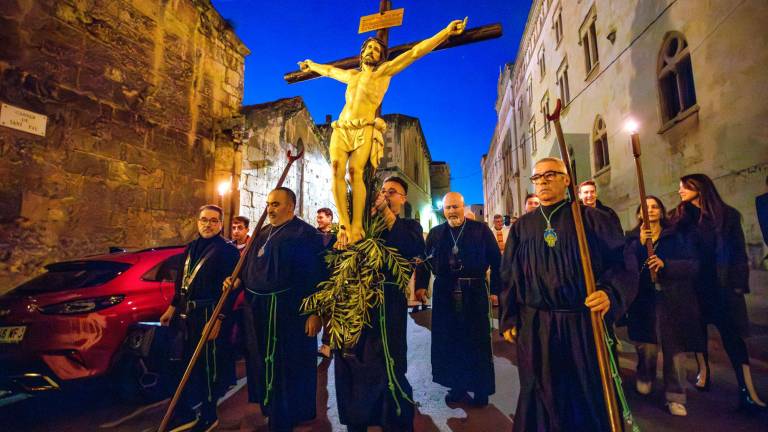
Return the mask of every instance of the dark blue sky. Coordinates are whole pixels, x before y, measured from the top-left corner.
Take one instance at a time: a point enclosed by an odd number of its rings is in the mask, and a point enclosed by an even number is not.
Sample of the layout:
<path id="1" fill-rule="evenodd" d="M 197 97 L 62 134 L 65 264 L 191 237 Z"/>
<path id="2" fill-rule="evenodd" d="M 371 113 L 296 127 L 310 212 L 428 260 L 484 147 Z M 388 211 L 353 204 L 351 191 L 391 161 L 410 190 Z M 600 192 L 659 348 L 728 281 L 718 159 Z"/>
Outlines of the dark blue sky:
<path id="1" fill-rule="evenodd" d="M 468 28 L 501 21 L 504 34 L 501 38 L 432 53 L 417 62 L 393 79 L 383 103 L 383 113 L 400 113 L 420 118 L 433 160 L 449 162 L 452 178 L 452 189 L 464 194 L 468 203 L 482 203 L 482 181 L 480 157 L 487 151 L 496 121 L 494 106 L 500 67 L 514 59 L 530 6 L 531 0 L 392 0 L 392 8 L 405 8 L 403 25 L 390 30 L 390 46 L 423 39 L 436 33 L 454 19 L 469 17 Z M 307 58 L 323 63 L 357 54 L 361 43 L 369 34 L 358 35 L 359 17 L 377 12 L 379 2 L 375 0 L 301 0 L 290 2 L 259 0 L 212 0 L 223 17 L 234 22 L 236 33 L 252 51 L 246 59 L 244 104 L 254 104 L 299 95 L 303 97 L 315 121 L 323 122 L 327 113 L 337 117 L 343 105 L 344 84 L 325 78 L 288 85 L 282 78 L 284 73 L 297 69 L 296 62 Z"/>

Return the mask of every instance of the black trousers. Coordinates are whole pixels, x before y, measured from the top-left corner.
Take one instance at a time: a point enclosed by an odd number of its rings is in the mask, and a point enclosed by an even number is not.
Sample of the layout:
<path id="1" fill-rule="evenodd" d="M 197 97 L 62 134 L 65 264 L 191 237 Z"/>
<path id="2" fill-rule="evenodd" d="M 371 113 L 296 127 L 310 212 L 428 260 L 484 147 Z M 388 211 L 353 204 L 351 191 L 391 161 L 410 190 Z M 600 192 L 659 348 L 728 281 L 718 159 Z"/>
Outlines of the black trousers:
<path id="1" fill-rule="evenodd" d="M 742 365 L 749 365 L 749 359 L 747 347 L 743 337 L 739 333 L 734 321 L 726 317 L 721 316 L 711 320 L 711 322 L 717 329 L 720 335 L 725 350 L 733 367 L 740 387 L 745 385 Z M 705 324 L 703 330 L 706 341 L 708 331 Z M 703 355 L 708 363 L 708 353 L 706 350 Z"/>
<path id="2" fill-rule="evenodd" d="M 179 415 L 188 415 L 194 412 L 195 407 L 200 403 L 200 413 L 205 418 L 215 417 L 217 402 L 226 385 L 226 380 L 222 373 L 222 354 L 228 350 L 227 345 L 220 336 L 215 341 L 207 341 L 194 366 L 179 400 L 178 411 Z M 206 322 L 210 318 L 214 305 L 198 308 L 189 313 L 187 319 L 179 319 L 176 324 L 184 336 L 182 361 L 180 362 L 178 376 L 181 377 L 189 362 L 199 340 Z"/>

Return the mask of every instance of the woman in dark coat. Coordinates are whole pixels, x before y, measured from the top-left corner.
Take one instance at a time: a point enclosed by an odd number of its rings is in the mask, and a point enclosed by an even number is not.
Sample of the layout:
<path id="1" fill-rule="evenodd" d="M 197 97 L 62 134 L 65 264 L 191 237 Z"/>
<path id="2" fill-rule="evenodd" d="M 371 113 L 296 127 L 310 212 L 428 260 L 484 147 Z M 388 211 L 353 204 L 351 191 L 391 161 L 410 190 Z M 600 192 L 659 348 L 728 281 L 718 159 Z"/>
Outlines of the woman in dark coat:
<path id="1" fill-rule="evenodd" d="M 637 265 L 640 276 L 638 295 L 626 314 L 629 337 L 635 344 L 638 355 L 636 386 L 638 392 L 645 395 L 650 394 L 656 375 L 657 356 L 660 344 L 663 357 L 663 375 L 667 405 L 671 415 L 686 416 L 685 373 L 685 352 L 701 352 L 706 344 L 701 330 L 701 322 L 694 281 L 690 276 L 699 272 L 699 263 L 696 251 L 695 233 L 680 231 L 666 221 L 664 204 L 657 197 L 647 196 L 649 227 L 643 229 L 642 217 L 639 206 L 637 213 L 639 224 L 626 236 L 625 262 Z M 653 239 L 654 253 L 649 258 L 645 242 L 647 238 Z M 656 284 L 651 281 L 650 269 L 657 272 Z"/>
<path id="2" fill-rule="evenodd" d="M 682 201 L 674 211 L 673 220 L 682 230 L 689 226 L 699 237 L 701 263 L 697 283 L 697 292 L 705 324 L 712 324 L 717 328 L 736 375 L 739 386 L 739 408 L 763 410 L 767 407 L 758 396 L 752 380 L 747 349 L 744 339 L 749 334 L 749 323 L 744 295 L 749 293 L 749 269 L 744 236 L 738 211 L 724 203 L 710 178 L 703 174 L 692 174 L 681 177 L 679 192 Z M 696 355 L 699 371 L 696 387 L 701 390 L 707 390 L 710 382 L 708 359 L 706 350 Z M 706 326 L 702 326 L 702 331 L 706 339 Z"/>

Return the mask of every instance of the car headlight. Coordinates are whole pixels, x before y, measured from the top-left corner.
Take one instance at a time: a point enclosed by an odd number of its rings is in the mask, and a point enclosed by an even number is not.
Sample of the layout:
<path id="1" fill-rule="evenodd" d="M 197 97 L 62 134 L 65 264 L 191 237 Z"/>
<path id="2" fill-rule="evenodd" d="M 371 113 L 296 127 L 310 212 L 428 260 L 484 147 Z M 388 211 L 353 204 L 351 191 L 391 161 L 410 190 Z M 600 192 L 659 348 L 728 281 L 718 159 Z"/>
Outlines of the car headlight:
<path id="1" fill-rule="evenodd" d="M 125 296 L 121 294 L 101 297 L 81 299 L 40 307 L 41 313 L 48 314 L 65 314 L 63 315 L 88 313 L 98 311 L 118 304 L 122 302 Z"/>

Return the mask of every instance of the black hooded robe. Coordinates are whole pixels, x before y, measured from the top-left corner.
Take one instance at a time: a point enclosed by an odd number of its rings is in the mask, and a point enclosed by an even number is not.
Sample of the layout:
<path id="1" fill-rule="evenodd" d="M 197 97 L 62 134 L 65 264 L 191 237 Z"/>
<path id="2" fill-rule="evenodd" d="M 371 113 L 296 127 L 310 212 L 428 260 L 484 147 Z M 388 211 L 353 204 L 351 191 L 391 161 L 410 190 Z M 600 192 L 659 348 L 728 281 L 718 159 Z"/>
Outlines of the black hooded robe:
<path id="1" fill-rule="evenodd" d="M 293 219 L 278 227 L 268 226 L 254 239 L 243 269 L 242 279 L 247 307 L 244 314 L 244 322 L 247 344 L 247 368 L 249 401 L 261 404 L 263 415 L 268 416 L 271 430 L 289 430 L 296 424 L 316 418 L 316 396 L 317 368 L 316 361 L 317 337 L 307 337 L 305 330 L 306 316 L 300 313 L 301 300 L 314 293 L 322 275 L 322 241 L 316 229 L 298 218 Z M 258 256 L 263 245 L 264 255 Z"/>
<path id="2" fill-rule="evenodd" d="M 584 304 L 586 290 L 571 207 L 569 202 L 552 214 L 561 202 L 522 216 L 511 229 L 503 258 L 503 287 L 500 302 L 500 328 L 502 332 L 513 327 L 517 328 L 518 367 L 521 389 L 514 421 L 514 431 L 605 431 L 610 429 L 602 391 L 589 311 Z M 612 304 L 607 319 L 619 317 L 636 288 L 638 275 L 626 269 L 623 252 L 624 240 L 606 212 L 587 207 L 582 211 L 597 287 L 608 294 Z M 555 246 L 550 248 L 543 238 L 546 224 L 542 211 L 551 217 L 551 224 L 557 235 Z"/>
<path id="3" fill-rule="evenodd" d="M 397 405 L 388 387 L 388 378 L 386 370 L 384 346 L 381 336 L 381 326 L 378 309 L 371 312 L 371 327 L 365 327 L 354 350 L 354 356 L 346 356 L 338 350 L 334 352 L 334 365 L 338 406 L 341 423 L 347 425 L 350 430 L 365 430 L 366 426 L 380 425 L 388 431 L 409 431 L 413 430 L 414 407 L 395 390 L 401 413 L 397 414 Z M 414 399 L 412 389 L 405 375 L 407 371 L 407 348 L 406 335 L 408 302 L 406 297 L 397 286 L 391 283 L 385 283 L 385 314 L 387 341 L 387 348 L 394 362 L 394 377 L 410 400 Z M 409 260 L 424 253 L 424 242 L 421 225 L 415 220 L 397 218 L 391 230 L 385 230 L 382 235 L 386 245 L 397 249 L 402 256 Z M 417 287 L 424 285 L 417 283 Z"/>
<path id="4" fill-rule="evenodd" d="M 499 294 L 499 269 L 501 257 L 495 237 L 486 224 L 466 219 L 462 227 L 452 228 L 446 222 L 432 229 L 426 239 L 426 253 L 435 276 L 433 291 L 431 362 L 434 382 L 459 391 L 471 391 L 478 395 L 492 395 L 495 391 L 495 379 L 491 343 L 490 294 Z M 454 236 L 457 240 L 459 265 L 452 252 Z M 486 283 L 486 272 L 491 269 L 490 287 Z M 461 295 L 453 293 L 460 283 Z"/>
<path id="5" fill-rule="evenodd" d="M 176 309 L 176 315 L 172 322 L 172 326 L 183 333 L 181 354 L 183 359 L 181 367 L 185 368 L 200 339 L 204 326 L 212 316 L 212 312 L 221 295 L 223 282 L 226 277 L 230 276 L 239 258 L 238 250 L 223 238 L 218 235 L 208 239 L 200 237 L 188 244 L 182 257 L 182 267 L 177 275 L 174 298 L 171 303 Z M 221 336 L 214 341 L 207 342 L 193 369 L 188 382 L 181 396 L 180 409 L 189 414 L 196 403 L 203 402 L 203 415 L 210 416 L 215 415 L 216 402 L 226 389 L 228 382 L 222 379 L 225 370 L 221 361 L 229 347 Z M 203 258 L 202 264 L 189 285 L 186 294 L 182 294 L 182 283 L 185 273 L 191 274 Z M 222 312 L 227 315 L 226 304 Z"/>

